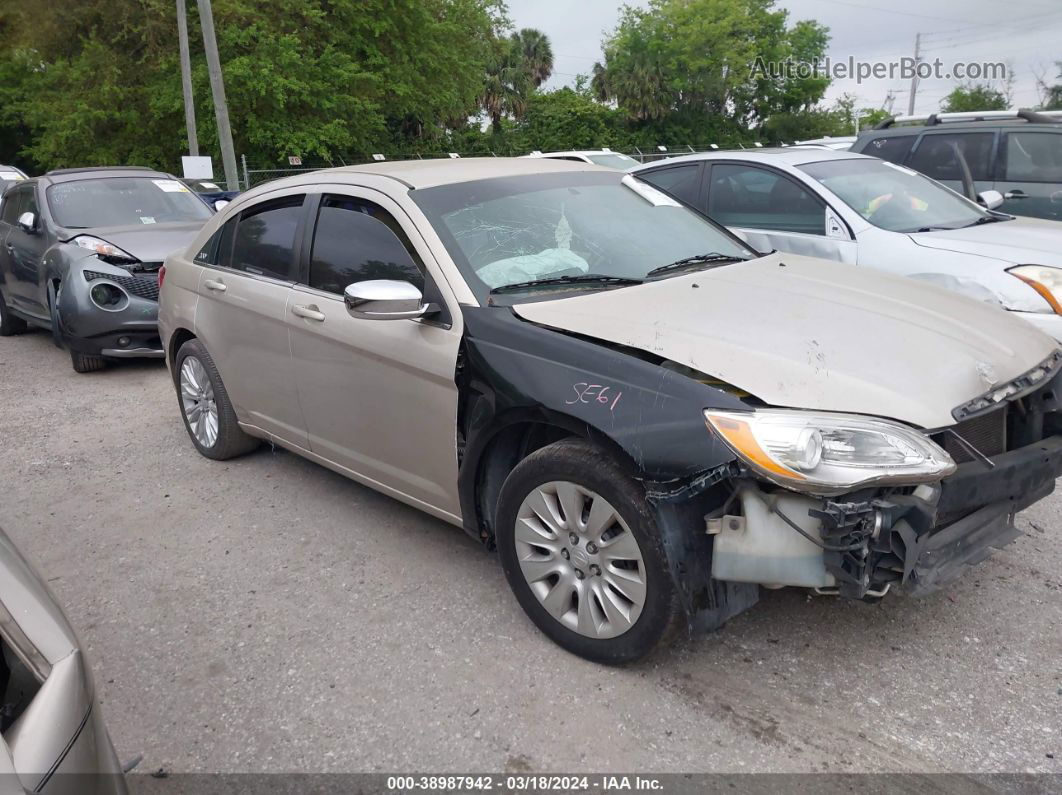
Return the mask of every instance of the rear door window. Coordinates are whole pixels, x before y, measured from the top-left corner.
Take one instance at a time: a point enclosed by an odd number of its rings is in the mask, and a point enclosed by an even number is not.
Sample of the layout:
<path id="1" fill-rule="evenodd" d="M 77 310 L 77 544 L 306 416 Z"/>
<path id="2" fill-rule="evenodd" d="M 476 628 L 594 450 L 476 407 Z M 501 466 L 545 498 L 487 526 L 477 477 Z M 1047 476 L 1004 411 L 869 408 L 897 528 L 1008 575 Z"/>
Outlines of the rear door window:
<path id="1" fill-rule="evenodd" d="M 304 197 L 300 195 L 267 202 L 250 208 L 242 212 L 236 225 L 229 267 L 255 275 L 259 275 L 287 281 L 292 279 L 295 262 L 295 247 L 296 235 L 303 212 L 302 208 Z M 221 256 L 223 265 L 225 253 L 223 249 Z M 224 234 L 221 246 L 224 250 Z"/>
<path id="2" fill-rule="evenodd" d="M 1012 181 L 1058 183 L 1062 182 L 1062 134 L 1047 132 L 1008 132 L 1006 146 L 1005 179 Z"/>
<path id="3" fill-rule="evenodd" d="M 864 154 L 874 156 L 896 164 L 902 164 L 909 154 L 916 139 L 917 135 L 895 135 L 893 136 L 883 136 L 872 139 L 860 152 Z"/>
<path id="4" fill-rule="evenodd" d="M 383 208 L 372 202 L 347 196 L 325 196 L 321 203 L 316 224 L 310 261 L 309 287 L 341 295 L 347 286 L 360 281 L 380 279 L 407 281 L 424 291 L 423 265 L 398 222 Z"/>
<path id="5" fill-rule="evenodd" d="M 707 212 L 710 217 L 727 226 L 821 235 L 825 235 L 825 203 L 794 180 L 779 173 L 759 167 L 730 164 L 711 165 Z"/>
<path id="6" fill-rule="evenodd" d="M 963 177 L 959 156 L 960 152 L 967 164 L 973 180 L 978 181 L 991 180 L 991 165 L 994 146 L 995 133 L 990 132 L 971 133 L 924 134 L 908 164 L 912 168 L 938 181 L 961 181 Z"/>
<path id="7" fill-rule="evenodd" d="M 638 174 L 637 176 L 685 203 L 703 210 L 703 206 L 700 201 L 701 175 L 701 163 L 695 163 L 654 170 L 647 173 Z"/>

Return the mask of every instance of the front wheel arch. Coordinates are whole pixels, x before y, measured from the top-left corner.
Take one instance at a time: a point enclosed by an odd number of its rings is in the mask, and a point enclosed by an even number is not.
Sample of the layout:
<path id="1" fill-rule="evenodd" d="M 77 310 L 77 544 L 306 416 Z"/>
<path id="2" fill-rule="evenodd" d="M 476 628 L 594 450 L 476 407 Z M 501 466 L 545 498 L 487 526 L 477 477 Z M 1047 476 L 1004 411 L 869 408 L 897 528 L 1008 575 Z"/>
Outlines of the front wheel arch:
<path id="1" fill-rule="evenodd" d="M 626 470 L 632 475 L 638 472 L 637 464 L 616 442 L 588 424 L 571 416 L 544 409 L 533 411 L 514 411 L 496 419 L 491 428 L 479 431 L 476 438 L 466 451 L 461 469 L 459 486 L 465 530 L 492 549 L 494 545 L 494 527 L 501 487 L 510 472 L 529 455 L 552 443 L 568 437 L 586 440 L 605 450 Z"/>

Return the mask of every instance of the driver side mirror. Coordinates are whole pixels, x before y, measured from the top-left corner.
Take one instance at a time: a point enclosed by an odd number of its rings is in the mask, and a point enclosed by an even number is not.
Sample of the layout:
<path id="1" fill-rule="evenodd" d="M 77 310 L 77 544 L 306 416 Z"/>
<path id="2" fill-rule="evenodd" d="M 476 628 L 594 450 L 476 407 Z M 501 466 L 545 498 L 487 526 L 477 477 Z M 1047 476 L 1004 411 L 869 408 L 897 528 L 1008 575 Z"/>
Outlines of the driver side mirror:
<path id="1" fill-rule="evenodd" d="M 1004 198 L 1000 192 L 995 190 L 987 190 L 977 195 L 977 202 L 989 210 L 995 209 L 1003 204 Z"/>
<path id="2" fill-rule="evenodd" d="M 213 202 L 213 206 L 215 211 L 219 212 L 226 206 L 230 203 L 228 199 L 218 199 Z"/>
<path id="3" fill-rule="evenodd" d="M 410 282 L 395 280 L 367 280 L 348 285 L 343 293 L 346 306 L 351 315 L 360 319 L 381 320 L 415 319 L 438 311 L 438 307 L 433 304 L 424 303 L 421 291 Z"/>
<path id="4" fill-rule="evenodd" d="M 36 216 L 33 212 L 28 211 L 23 213 L 18 217 L 17 222 L 18 227 L 27 234 L 34 234 L 36 231 L 36 225 L 37 221 Z"/>

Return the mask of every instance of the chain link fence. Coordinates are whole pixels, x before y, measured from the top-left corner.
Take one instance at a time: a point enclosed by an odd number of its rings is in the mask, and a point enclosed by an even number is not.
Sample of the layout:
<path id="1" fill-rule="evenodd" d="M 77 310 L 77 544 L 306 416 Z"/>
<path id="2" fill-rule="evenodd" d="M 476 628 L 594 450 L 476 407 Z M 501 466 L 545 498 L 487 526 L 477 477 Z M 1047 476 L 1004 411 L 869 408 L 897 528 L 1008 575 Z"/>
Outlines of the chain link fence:
<path id="1" fill-rule="evenodd" d="M 284 165 L 253 163 L 242 156 L 240 167 L 240 188 L 245 190 L 271 180 L 332 167 L 378 162 L 423 159 L 439 159 L 473 157 L 507 157 L 528 154 L 524 151 L 506 152 L 488 150 L 472 152 L 454 152 L 376 153 L 344 159 L 338 158 L 332 162 L 301 163 Z M 711 151 L 718 148 L 714 143 L 697 146 L 684 144 L 680 146 L 658 146 L 620 150 L 611 150 L 628 156 L 643 163 L 680 155 Z"/>

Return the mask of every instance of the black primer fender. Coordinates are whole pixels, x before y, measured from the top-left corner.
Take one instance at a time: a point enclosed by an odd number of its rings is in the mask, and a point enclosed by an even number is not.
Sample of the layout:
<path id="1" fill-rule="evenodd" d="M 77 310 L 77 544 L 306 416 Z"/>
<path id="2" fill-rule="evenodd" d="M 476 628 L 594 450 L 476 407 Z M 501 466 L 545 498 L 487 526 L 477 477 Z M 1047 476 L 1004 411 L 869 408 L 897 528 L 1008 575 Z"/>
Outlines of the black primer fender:
<path id="1" fill-rule="evenodd" d="M 649 503 L 655 515 L 673 576 L 690 619 L 704 626 L 716 626 L 756 601 L 756 586 L 718 583 L 710 578 L 710 540 L 704 531 L 705 491 L 729 475 L 736 456 L 708 430 L 703 414 L 705 408 L 748 410 L 750 406 L 734 395 L 616 348 L 519 319 L 509 307 L 463 307 L 464 341 L 457 379 L 461 394 L 458 429 L 462 443 L 458 485 L 465 528 L 473 537 L 488 541 L 493 537 L 476 502 L 481 460 L 495 436 L 515 423 L 536 422 L 560 427 L 622 453 L 636 478 L 645 483 Z"/>

